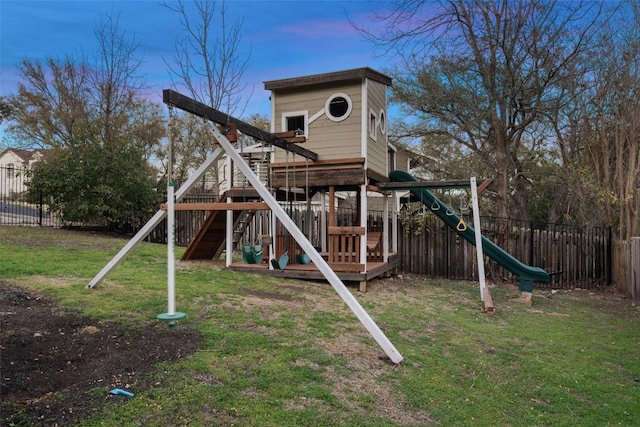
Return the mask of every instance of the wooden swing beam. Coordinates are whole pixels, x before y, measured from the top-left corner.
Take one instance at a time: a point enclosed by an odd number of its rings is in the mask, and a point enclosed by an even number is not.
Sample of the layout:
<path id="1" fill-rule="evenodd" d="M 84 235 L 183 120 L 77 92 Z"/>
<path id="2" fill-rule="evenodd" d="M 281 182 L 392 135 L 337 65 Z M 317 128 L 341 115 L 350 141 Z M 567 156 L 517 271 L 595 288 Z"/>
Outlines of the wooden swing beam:
<path id="1" fill-rule="evenodd" d="M 211 211 L 246 210 L 250 211 L 257 210 L 270 210 L 269 206 L 263 202 L 236 202 L 230 203 L 220 202 L 218 203 L 175 203 L 173 208 L 177 211 Z M 167 203 L 162 203 L 160 209 L 163 210 L 167 210 Z"/>
<path id="2" fill-rule="evenodd" d="M 446 180 L 442 181 L 430 180 L 421 180 L 423 181 L 407 182 L 384 182 L 378 183 L 378 187 L 383 190 L 399 190 L 410 189 L 433 188 L 441 189 L 458 188 L 468 188 L 471 186 L 469 180 Z M 484 179 L 478 181 L 478 193 L 480 194 L 492 183 L 493 179 Z"/>
<path id="3" fill-rule="evenodd" d="M 301 156 L 314 161 L 318 159 L 318 154 L 295 144 L 289 142 L 272 134 L 222 112 L 199 102 L 170 89 L 165 89 L 163 92 L 163 102 L 195 115 L 205 118 L 219 125 L 226 125 L 233 124 L 237 126 L 237 130 L 244 134 L 263 141 L 269 144 Z"/>

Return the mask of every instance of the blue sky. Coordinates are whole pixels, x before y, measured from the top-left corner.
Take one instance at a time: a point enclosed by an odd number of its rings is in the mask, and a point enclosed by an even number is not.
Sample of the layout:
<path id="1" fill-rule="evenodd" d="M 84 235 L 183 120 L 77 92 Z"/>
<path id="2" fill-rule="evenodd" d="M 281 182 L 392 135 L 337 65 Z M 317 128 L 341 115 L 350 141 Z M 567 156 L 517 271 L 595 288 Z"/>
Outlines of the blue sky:
<path id="1" fill-rule="evenodd" d="M 264 91 L 263 81 L 355 68 L 366 66 L 381 70 L 386 60 L 376 56 L 374 48 L 349 24 L 348 17 L 355 22 L 369 25 L 373 11 L 385 6 L 385 2 L 364 0 L 320 1 L 226 0 L 231 19 L 244 18 L 242 42 L 245 53 L 251 52 L 245 78 L 246 83 L 253 89 L 252 100 L 245 111 L 244 117 L 256 113 L 269 115 L 268 92 Z M 95 25 L 102 15 L 119 16 L 119 29 L 129 37 L 134 37 L 141 46 L 139 52 L 145 58 L 141 69 L 152 89 L 149 97 L 160 102 L 162 89 L 170 87 L 168 71 L 163 58 L 170 59 L 174 56 L 174 40 L 185 35 L 178 16 L 154 0 L 87 1 L 58 1 L 0 0 L 0 96 L 15 93 L 18 77 L 16 66 L 23 58 L 42 59 L 48 56 L 58 57 L 83 51 L 90 52 L 96 50 Z"/>

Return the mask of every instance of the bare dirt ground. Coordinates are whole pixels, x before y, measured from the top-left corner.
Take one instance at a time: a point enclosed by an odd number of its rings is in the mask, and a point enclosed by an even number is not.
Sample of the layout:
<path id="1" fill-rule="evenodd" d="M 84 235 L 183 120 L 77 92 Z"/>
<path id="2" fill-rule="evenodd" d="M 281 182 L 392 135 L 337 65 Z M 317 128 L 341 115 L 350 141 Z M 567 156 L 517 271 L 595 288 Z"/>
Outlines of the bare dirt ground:
<path id="1" fill-rule="evenodd" d="M 125 327 L 115 322 L 101 322 L 83 316 L 79 313 L 60 309 L 54 302 L 0 279 L 0 426 L 70 426 L 107 405 L 116 405 L 126 397 L 108 393 L 114 389 L 144 389 L 153 386 L 151 375 L 159 362 L 167 362 L 190 355 L 201 347 L 201 336 L 181 327 L 180 334 L 159 322 Z"/>

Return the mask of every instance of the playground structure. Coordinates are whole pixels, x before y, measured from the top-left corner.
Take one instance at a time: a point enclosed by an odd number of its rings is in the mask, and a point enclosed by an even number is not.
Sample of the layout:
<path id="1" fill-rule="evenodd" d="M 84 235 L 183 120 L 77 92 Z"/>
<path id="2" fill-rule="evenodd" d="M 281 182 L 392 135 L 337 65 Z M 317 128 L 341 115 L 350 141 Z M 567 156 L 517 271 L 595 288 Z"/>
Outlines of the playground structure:
<path id="1" fill-rule="evenodd" d="M 397 269 L 400 261 L 397 251 L 397 200 L 394 192 L 381 190 L 377 184 L 388 181 L 389 171 L 396 169 L 409 170 L 408 154 L 390 144 L 387 137 L 387 105 L 386 94 L 392 79 L 369 68 L 353 70 L 265 82 L 265 88 L 271 91 L 272 111 L 271 136 L 283 142 L 278 145 L 261 138 L 269 147 L 268 173 L 264 173 L 264 151 L 253 148 L 252 154 L 236 149 L 291 216 L 291 206 L 305 213 L 294 219 L 308 239 L 314 239 L 314 246 L 341 280 L 358 282 L 362 291 L 366 291 L 367 281 Z M 232 214 L 210 209 L 202 227 L 186 249 L 183 260 L 215 258 L 226 252 L 226 266 L 230 269 L 292 278 L 323 279 L 323 275 L 305 252 L 277 218 L 261 219 L 260 233 L 244 234 L 243 260 L 235 263 L 230 256 L 243 233 L 238 231 L 264 207 L 256 205 L 255 209 L 234 209 Z M 171 92 L 171 103 L 179 108 L 207 118 L 223 126 L 230 124 L 246 135 L 247 125 L 218 112 L 193 109 L 191 101 Z M 226 203 L 261 203 L 254 186 L 245 186 L 246 181 L 240 178 L 224 189 L 222 200 Z M 347 223 L 339 222 L 337 217 L 338 203 L 348 198 L 354 203 L 355 218 Z M 382 212 L 382 221 L 375 223 L 367 220 L 372 203 Z M 312 203 L 319 214 L 319 226 L 312 232 L 309 216 Z M 274 259 L 279 262 L 284 255 L 289 258 L 285 268 L 275 268 Z M 225 166 L 232 172 L 239 164 L 229 162 L 227 154 Z M 259 244 L 263 244 L 261 263 L 257 258 Z M 217 209 L 224 207 L 209 205 Z"/>
<path id="2" fill-rule="evenodd" d="M 497 263 L 519 278 L 519 288 L 525 300 L 530 300 L 534 282 L 549 283 L 550 275 L 542 268 L 526 265 L 511 255 L 468 225 L 448 206 L 434 195 L 428 188 L 443 185 L 426 182 L 422 182 L 407 172 L 397 170 L 390 173 L 390 182 L 382 187 L 388 189 L 409 189 L 413 196 L 437 216 L 449 227 L 456 230 L 457 234 L 473 245 L 477 247 L 481 254 L 485 254 Z M 474 207 L 474 221 L 479 224 L 478 209 Z M 483 263 L 480 256 L 478 264 L 483 270 Z M 479 277 L 484 280 L 482 272 Z M 476 200 L 474 195 L 474 205 Z"/>
<path id="3" fill-rule="evenodd" d="M 163 90 L 163 101 L 168 105 L 213 122 L 212 133 L 217 143 L 211 155 L 175 194 L 175 203 L 168 204 L 171 210 L 203 210 L 209 212 L 204 224 L 186 250 L 183 259 L 211 259 L 226 253 L 225 265 L 231 269 L 303 279 L 326 279 L 351 309 L 394 363 L 399 363 L 403 358 L 345 286 L 343 281 L 357 281 L 365 292 L 367 281 L 391 271 L 399 266 L 397 213 L 398 201 L 396 192 L 409 190 L 469 243 L 487 247 L 487 255 L 520 277 L 520 290 L 530 294 L 534 281 L 545 282 L 550 279 L 544 270 L 524 265 L 462 222 L 448 207 L 423 187 L 427 185 L 410 175 L 408 157 L 387 141 L 386 94 L 392 79 L 368 68 L 354 70 L 266 82 L 264 87 L 272 91 L 272 132 L 264 131 L 171 90 Z M 179 201 L 223 155 L 240 171 L 251 188 L 228 188 L 221 203 L 183 204 Z M 320 200 L 322 219 L 320 242 L 315 246 L 282 206 L 282 202 L 310 203 L 314 196 Z M 242 219 L 259 211 L 270 212 L 269 224 L 258 242 L 249 242 L 243 249 L 243 262 L 233 262 L 234 233 Z M 263 182 L 252 164 L 230 140 L 237 131 L 272 147 L 267 184 Z M 164 205 L 149 221 L 94 278 L 86 287 L 93 288 L 141 241 L 167 216 Z M 336 224 L 336 204 L 338 193 L 355 195 L 357 218 L 353 224 Z M 382 206 L 382 224 L 375 227 L 368 224 L 368 207 L 371 202 Z M 174 310 L 170 302 L 168 314 Z"/>

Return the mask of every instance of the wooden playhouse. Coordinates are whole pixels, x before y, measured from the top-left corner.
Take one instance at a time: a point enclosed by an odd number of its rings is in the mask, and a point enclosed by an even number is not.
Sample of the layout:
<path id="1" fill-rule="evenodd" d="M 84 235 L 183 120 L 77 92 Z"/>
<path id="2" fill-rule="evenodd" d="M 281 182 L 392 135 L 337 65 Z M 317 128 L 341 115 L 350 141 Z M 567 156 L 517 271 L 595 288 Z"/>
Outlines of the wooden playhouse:
<path id="1" fill-rule="evenodd" d="M 390 78 L 370 68 L 360 68 L 350 70 L 264 82 L 265 88 L 271 92 L 271 134 L 260 136 L 268 150 L 254 150 L 243 157 L 285 209 L 296 210 L 295 221 L 332 268 L 343 281 L 359 281 L 363 291 L 368 280 L 386 274 L 400 265 L 397 250 L 397 203 L 394 193 L 380 189 L 379 184 L 389 181 L 389 172 L 396 169 L 408 170 L 408 156 L 389 143 L 387 133 L 387 92 L 392 83 Z M 224 194 L 224 201 L 235 205 L 232 211 L 211 210 L 203 226 L 187 248 L 183 259 L 210 259 L 219 256 L 226 249 L 228 254 L 226 265 L 231 269 L 305 279 L 323 279 L 322 275 L 275 217 L 254 214 L 265 209 L 256 192 L 243 181 L 241 186 L 231 184 Z M 235 234 L 242 235 L 244 231 L 253 233 L 249 240 L 257 253 L 261 246 L 262 259 L 234 261 L 230 255 Z M 339 204 L 349 201 L 353 207 L 353 214 L 347 219 L 338 216 Z M 268 260 L 280 260 L 285 253 L 289 262 L 282 268 Z M 237 127 L 240 132 L 252 130 L 240 122 Z"/>

